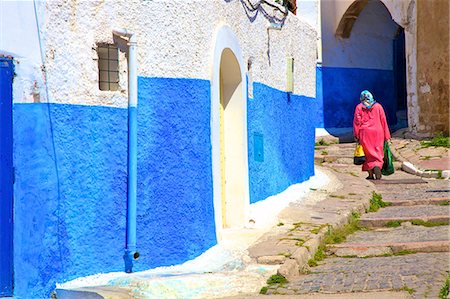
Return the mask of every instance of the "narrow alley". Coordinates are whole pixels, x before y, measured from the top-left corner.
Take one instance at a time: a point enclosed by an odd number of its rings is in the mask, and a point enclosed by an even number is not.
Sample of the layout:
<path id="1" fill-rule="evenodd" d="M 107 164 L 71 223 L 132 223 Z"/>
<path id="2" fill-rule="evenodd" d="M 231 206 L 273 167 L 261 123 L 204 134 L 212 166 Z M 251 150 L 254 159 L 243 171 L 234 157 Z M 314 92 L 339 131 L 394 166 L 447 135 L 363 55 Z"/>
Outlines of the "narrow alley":
<path id="1" fill-rule="evenodd" d="M 128 0 L 124 1 L 28 0 L 0 0 L 0 299 L 82 299 L 86 298 L 137 299 L 289 298 L 366 299 L 446 298 L 449 284 L 450 152 L 449 125 L 449 0 Z M 394 174 L 373 181 L 354 163 L 355 139 L 361 144 L 358 156 L 371 179 L 382 177 L 385 141 L 391 141 Z"/>

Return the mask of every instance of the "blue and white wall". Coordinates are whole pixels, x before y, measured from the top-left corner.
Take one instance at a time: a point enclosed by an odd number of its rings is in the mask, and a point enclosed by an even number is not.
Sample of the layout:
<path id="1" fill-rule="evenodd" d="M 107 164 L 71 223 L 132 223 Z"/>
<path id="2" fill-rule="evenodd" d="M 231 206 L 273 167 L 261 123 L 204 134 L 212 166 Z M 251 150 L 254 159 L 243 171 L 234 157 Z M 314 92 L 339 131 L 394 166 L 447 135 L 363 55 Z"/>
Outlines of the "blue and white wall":
<path id="1" fill-rule="evenodd" d="M 411 15 L 411 10 L 406 0 L 399 3 L 389 0 L 384 1 L 370 0 L 358 16 L 354 24 L 349 38 L 343 38 L 335 35 L 337 28 L 346 11 L 354 1 L 348 0 L 344 1 L 321 1 L 321 21 L 322 59 L 317 66 L 317 97 L 323 108 L 323 121 L 322 126 L 326 128 L 334 128 L 351 127 L 354 109 L 359 101 L 359 95 L 362 90 L 370 90 L 385 109 L 388 121 L 392 125 L 396 124 L 397 99 L 395 93 L 395 76 L 393 66 L 393 42 L 399 23 L 406 28 L 407 42 L 411 42 L 411 27 L 406 26 L 413 23 Z M 407 44 L 406 49 L 408 71 L 409 109 L 413 110 L 415 101 L 412 97 L 414 89 L 411 58 L 414 54 L 411 45 Z M 414 122 L 413 118 L 409 116 L 410 121 Z"/>
<path id="2" fill-rule="evenodd" d="M 13 84 L 13 126 L 15 179 L 14 190 L 14 293 L 17 298 L 47 298 L 55 284 L 79 277 L 104 272 L 123 271 L 126 234 L 127 192 L 127 71 L 125 54 L 120 54 L 120 87 L 118 91 L 99 91 L 98 85 L 96 42 L 113 42 L 112 29 L 125 28 L 136 33 L 138 45 L 138 139 L 137 246 L 141 256 L 135 264 L 134 271 L 181 263 L 196 257 L 218 242 L 217 197 L 215 190 L 213 119 L 212 72 L 214 67 L 215 31 L 226 25 L 235 36 L 242 70 L 246 71 L 248 59 L 252 60 L 252 98 L 243 98 L 246 108 L 246 142 L 248 195 L 246 205 L 262 200 L 310 177 L 314 173 L 313 162 L 314 126 L 312 116 L 315 110 L 315 74 L 316 38 L 314 29 L 296 17 L 289 15 L 282 30 L 267 30 L 268 22 L 262 15 L 249 16 L 239 1 L 179 1 L 175 3 L 139 1 L 132 2 L 123 7 L 123 2 L 0 2 L 7 18 L 3 18 L 0 53 L 14 57 L 17 75 Z M 286 57 L 295 58 L 294 93 L 286 93 Z M 254 135 L 263 136 L 264 161 L 256 161 L 254 153 Z M 15 36 L 28 36 L 17 43 L 13 40 Z"/>

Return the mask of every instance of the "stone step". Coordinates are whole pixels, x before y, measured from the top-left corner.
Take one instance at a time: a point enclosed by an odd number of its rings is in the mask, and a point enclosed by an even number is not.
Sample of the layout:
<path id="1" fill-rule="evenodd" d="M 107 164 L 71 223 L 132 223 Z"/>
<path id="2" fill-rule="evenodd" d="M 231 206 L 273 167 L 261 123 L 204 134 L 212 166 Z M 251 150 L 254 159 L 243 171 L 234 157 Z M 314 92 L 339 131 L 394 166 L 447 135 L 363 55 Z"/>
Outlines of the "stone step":
<path id="1" fill-rule="evenodd" d="M 440 206 L 448 205 L 450 198 L 448 197 L 442 197 L 438 198 L 434 198 L 416 199 L 383 199 L 384 202 L 388 203 L 392 206 L 403 206 L 424 205 L 442 205 Z"/>
<path id="2" fill-rule="evenodd" d="M 360 225 L 366 227 L 382 227 L 391 222 L 398 221 L 402 222 L 421 221 L 433 223 L 448 224 L 450 219 L 449 206 L 427 205 L 417 205 L 413 206 L 399 206 L 387 207 L 373 213 L 364 214 L 360 219 Z"/>
<path id="3" fill-rule="evenodd" d="M 381 180 L 373 180 L 372 182 L 377 185 L 394 185 L 413 184 L 427 184 L 427 181 L 424 180 L 420 178 L 414 178 L 400 179 L 396 179 L 395 176 L 391 177 L 389 177 L 383 176 Z"/>
<path id="4" fill-rule="evenodd" d="M 403 242 L 374 244 L 357 244 L 337 245 L 330 246 L 330 251 L 335 255 L 341 257 L 365 257 L 380 256 L 391 255 L 403 252 L 415 253 L 422 252 L 448 252 L 450 249 L 449 241 L 430 241 L 426 242 L 409 242 L 401 243 Z"/>
<path id="5" fill-rule="evenodd" d="M 99 286 L 95 287 L 89 287 L 73 289 L 55 289 L 55 297 L 58 299 L 77 299 L 81 298 L 86 299 L 100 299 L 104 298 L 113 299 L 121 299 L 140 298 L 138 297 L 134 297 L 130 291 L 130 290 L 116 286 Z"/>
<path id="6" fill-rule="evenodd" d="M 282 294 L 246 294 L 228 297 L 220 297 L 223 299 L 362 299 L 360 298 L 369 299 L 378 299 L 382 298 L 397 299 L 410 299 L 412 298 L 408 292 L 395 290 L 389 291 L 376 291 L 353 292 L 339 293 L 318 293 L 314 291 L 309 294 L 296 295 L 292 294 L 290 296 L 288 292 Z M 293 291 L 290 293 L 294 293 Z"/>
<path id="7" fill-rule="evenodd" d="M 369 231 L 359 231 L 349 236 L 345 243 L 328 245 L 327 249 L 336 256 L 353 256 L 362 257 L 386 255 L 390 255 L 406 251 L 411 253 L 416 252 L 448 252 L 450 249 L 450 237 L 448 233 L 449 227 L 445 226 L 427 227 L 408 224 L 404 223 L 401 227 L 393 228 L 386 228 Z"/>
<path id="8" fill-rule="evenodd" d="M 340 163 L 353 164 L 353 156 L 345 155 L 318 155 L 316 154 L 314 158 L 316 163 L 326 162 L 330 163 L 334 162 L 339 161 Z"/>

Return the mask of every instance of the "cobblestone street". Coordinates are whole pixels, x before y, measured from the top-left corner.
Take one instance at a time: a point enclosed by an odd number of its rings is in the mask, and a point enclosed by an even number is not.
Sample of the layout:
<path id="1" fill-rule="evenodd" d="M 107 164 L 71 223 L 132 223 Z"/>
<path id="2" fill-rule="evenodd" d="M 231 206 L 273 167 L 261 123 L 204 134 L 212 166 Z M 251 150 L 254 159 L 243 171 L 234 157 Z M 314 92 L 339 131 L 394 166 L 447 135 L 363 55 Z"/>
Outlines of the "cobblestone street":
<path id="1" fill-rule="evenodd" d="M 267 294 L 281 294 L 294 296 L 300 294 L 323 293 L 323 294 L 383 291 L 407 292 L 412 298 L 438 298 L 439 293 L 445 282 L 449 269 L 449 198 L 450 190 L 447 179 L 425 179 L 405 173 L 398 169 L 396 173 L 379 181 L 366 181 L 374 185 L 377 193 L 381 194 L 383 201 L 389 205 L 373 213 L 362 214 L 359 222 L 363 229 L 347 237 L 345 243 L 328 245 L 325 259 L 317 261 L 317 266 L 311 265 L 305 273 L 296 278 L 290 278 L 288 283 L 269 286 Z M 334 171 L 340 179 L 348 174 L 363 179 L 366 174 L 360 172 L 359 166 L 351 165 L 353 144 L 341 144 L 321 147 L 316 150 L 316 162 Z M 354 194 L 350 186 L 344 186 L 340 194 Z M 359 296 L 364 299 L 364 293 Z"/>
<path id="2" fill-rule="evenodd" d="M 291 282 L 285 286 L 277 289 L 278 293 L 293 294 L 304 294 L 313 292 L 334 293 L 341 293 L 362 292 L 382 290 L 414 290 L 413 295 L 414 298 L 436 298 L 439 291 L 445 280 L 448 261 L 448 253 L 418 253 L 401 256 L 380 257 L 364 258 L 341 258 L 331 257 L 324 260 L 321 264 L 316 267 L 311 268 L 311 273 Z"/>

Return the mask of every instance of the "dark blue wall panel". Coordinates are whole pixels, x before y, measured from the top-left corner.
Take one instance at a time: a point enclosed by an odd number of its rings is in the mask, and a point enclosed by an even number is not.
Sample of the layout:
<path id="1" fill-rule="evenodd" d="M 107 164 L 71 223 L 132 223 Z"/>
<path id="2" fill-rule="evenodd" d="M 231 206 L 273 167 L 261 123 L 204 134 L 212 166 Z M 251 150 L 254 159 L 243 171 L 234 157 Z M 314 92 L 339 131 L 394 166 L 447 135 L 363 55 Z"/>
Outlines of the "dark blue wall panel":
<path id="1" fill-rule="evenodd" d="M 393 125 L 397 123 L 397 119 L 395 113 L 397 109 L 397 101 L 395 97 L 394 82 L 394 76 L 393 71 L 383 70 L 348 68 L 322 67 L 323 108 L 324 120 L 324 128 L 352 127 L 354 110 L 359 101 L 360 92 L 366 89 L 370 91 L 378 102 L 384 107 L 389 125 Z"/>
<path id="2" fill-rule="evenodd" d="M 0 296 L 13 296 L 13 199 L 13 136 L 12 105 L 12 84 L 14 73 L 14 67 L 11 59 L 6 59 L 0 56 Z"/>
<path id="3" fill-rule="evenodd" d="M 305 181 L 314 174 L 314 147 L 316 112 L 316 106 L 315 99 L 286 93 L 259 83 L 254 83 L 254 98 L 248 101 L 248 130 L 250 199 L 252 203 L 262 200 L 270 196 L 281 192 L 293 184 Z M 264 147 L 264 161 L 254 161 L 254 133 L 262 135 Z"/>

